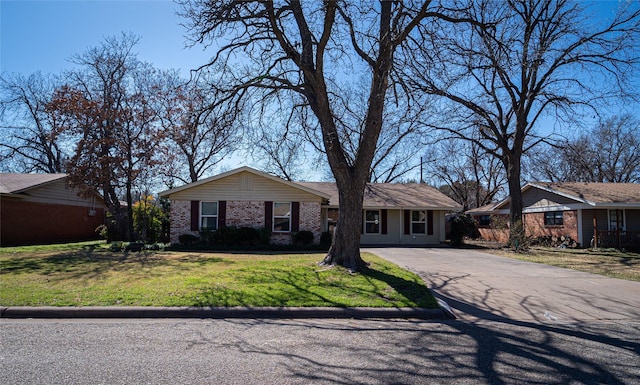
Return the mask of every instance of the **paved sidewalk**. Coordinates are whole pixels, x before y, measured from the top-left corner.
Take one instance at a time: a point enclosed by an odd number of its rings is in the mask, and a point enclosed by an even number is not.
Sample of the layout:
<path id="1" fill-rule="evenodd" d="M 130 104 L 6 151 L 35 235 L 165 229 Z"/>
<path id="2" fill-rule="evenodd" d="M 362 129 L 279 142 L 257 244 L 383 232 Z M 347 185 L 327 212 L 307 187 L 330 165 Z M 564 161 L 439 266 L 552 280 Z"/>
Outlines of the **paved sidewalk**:
<path id="1" fill-rule="evenodd" d="M 623 321 L 627 320 L 640 321 L 640 282 L 622 280 L 539 264 L 514 260 L 474 250 L 445 248 L 370 248 L 364 250 L 375 254 L 419 274 L 426 282 L 436 297 L 446 302 L 452 309 L 456 317 L 467 320 L 500 319 L 546 322 L 578 322 L 596 320 Z"/>

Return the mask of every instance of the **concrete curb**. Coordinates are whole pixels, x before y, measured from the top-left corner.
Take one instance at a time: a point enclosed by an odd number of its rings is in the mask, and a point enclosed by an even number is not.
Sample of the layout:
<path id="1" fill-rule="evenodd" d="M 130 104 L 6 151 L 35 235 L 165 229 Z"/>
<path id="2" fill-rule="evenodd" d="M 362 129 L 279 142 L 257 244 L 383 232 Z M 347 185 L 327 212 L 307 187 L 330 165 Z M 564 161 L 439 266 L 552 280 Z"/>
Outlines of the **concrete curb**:
<path id="1" fill-rule="evenodd" d="M 350 318 L 355 319 L 419 319 L 442 320 L 456 318 L 450 310 L 444 308 L 434 309 L 410 308 L 351 308 L 303 307 L 299 308 L 281 307 L 232 307 L 228 308 L 218 307 L 2 307 L 0 311 L 0 318 L 24 319 L 29 318 L 60 319 L 75 318 L 114 318 L 119 319 L 150 318 L 187 318 L 220 319 L 228 318 L 241 319 L 265 318 L 272 319 Z"/>

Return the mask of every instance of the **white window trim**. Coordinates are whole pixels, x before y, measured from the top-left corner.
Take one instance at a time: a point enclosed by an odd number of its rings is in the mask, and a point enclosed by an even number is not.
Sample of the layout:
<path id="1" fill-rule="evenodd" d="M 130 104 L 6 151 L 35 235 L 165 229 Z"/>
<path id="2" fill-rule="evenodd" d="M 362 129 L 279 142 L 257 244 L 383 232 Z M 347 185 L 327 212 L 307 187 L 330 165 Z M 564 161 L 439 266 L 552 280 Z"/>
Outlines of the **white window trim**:
<path id="1" fill-rule="evenodd" d="M 416 235 L 425 236 L 427 235 L 428 221 L 428 210 L 411 210 L 409 216 L 410 214 L 410 231 L 411 235 Z M 424 221 L 414 221 L 413 218 L 413 212 L 424 212 Z M 413 229 L 413 224 L 415 223 L 419 223 L 424 224 L 424 232 L 414 232 Z"/>
<path id="2" fill-rule="evenodd" d="M 366 209 L 364 210 L 363 211 L 363 227 L 364 225 L 363 234 L 366 235 L 377 235 L 381 234 L 381 226 L 382 228 L 381 219 L 381 210 L 371 209 Z M 367 215 L 366 215 L 368 211 L 374 212 L 373 211 L 377 212 L 377 216 L 379 218 L 373 221 L 367 221 Z M 378 231 L 376 232 L 368 232 L 367 229 L 367 223 L 373 223 L 378 225 Z"/>
<path id="3" fill-rule="evenodd" d="M 219 210 L 219 202 L 217 201 L 201 201 L 200 203 L 199 228 L 200 230 L 204 229 L 202 225 L 203 223 L 203 218 L 215 218 L 215 221 L 216 225 L 214 230 L 218 230 L 218 226 Z M 216 211 L 218 214 L 214 215 L 204 215 L 203 212 L 203 205 L 206 203 L 215 203 L 216 205 Z"/>
<path id="4" fill-rule="evenodd" d="M 289 233 L 291 232 L 292 220 L 291 213 L 292 209 L 291 202 L 273 202 L 272 211 L 272 232 L 275 233 Z M 283 218 L 287 218 L 289 222 L 289 229 L 285 231 L 279 230 L 275 230 L 276 222 L 276 218 L 282 219 Z M 286 216 L 277 216 L 275 206 L 276 208 L 276 204 L 288 204 L 289 206 L 288 215 Z"/>

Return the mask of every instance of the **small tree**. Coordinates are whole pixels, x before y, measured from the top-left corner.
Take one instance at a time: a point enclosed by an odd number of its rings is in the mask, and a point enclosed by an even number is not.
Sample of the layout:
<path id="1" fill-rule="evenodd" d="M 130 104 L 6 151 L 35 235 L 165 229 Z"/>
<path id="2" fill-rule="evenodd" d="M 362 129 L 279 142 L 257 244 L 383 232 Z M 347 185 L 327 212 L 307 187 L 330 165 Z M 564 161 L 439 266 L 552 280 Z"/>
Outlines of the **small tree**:
<path id="1" fill-rule="evenodd" d="M 140 200 L 134 203 L 133 208 L 133 216 L 134 228 L 138 239 L 148 243 L 155 243 L 161 240 L 162 236 L 164 222 L 168 219 L 161 206 L 159 205 L 152 195 L 143 195 Z"/>

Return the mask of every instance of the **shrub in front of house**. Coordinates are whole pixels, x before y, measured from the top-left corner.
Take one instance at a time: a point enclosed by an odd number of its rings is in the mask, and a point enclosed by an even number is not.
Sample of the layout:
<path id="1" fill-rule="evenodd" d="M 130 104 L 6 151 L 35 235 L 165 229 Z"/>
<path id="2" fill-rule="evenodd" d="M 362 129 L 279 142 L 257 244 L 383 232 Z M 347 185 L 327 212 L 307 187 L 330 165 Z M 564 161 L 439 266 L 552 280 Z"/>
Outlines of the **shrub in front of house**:
<path id="1" fill-rule="evenodd" d="M 323 232 L 320 237 L 320 245 L 327 248 L 331 246 L 332 242 L 332 233 L 328 231 L 324 232 Z"/>
<path id="2" fill-rule="evenodd" d="M 192 234 L 183 234 L 178 237 L 179 243 L 181 245 L 193 245 L 197 244 L 200 240 L 200 238 Z"/>
<path id="3" fill-rule="evenodd" d="M 462 214 L 452 216 L 449 220 L 450 224 L 450 228 L 449 237 L 452 246 L 458 246 L 462 245 L 465 237 L 473 238 L 474 239 L 479 237 L 479 232 L 477 228 L 476 222 L 470 217 Z"/>
<path id="4" fill-rule="evenodd" d="M 314 234 L 310 231 L 302 230 L 304 231 L 299 231 L 293 234 L 293 243 L 296 245 L 301 245 L 306 246 L 312 244 L 314 239 Z"/>
<path id="5" fill-rule="evenodd" d="M 258 230 L 252 227 L 241 227 L 237 229 L 237 236 L 238 244 L 242 246 L 253 246 L 261 244 L 261 238 L 260 234 Z"/>

